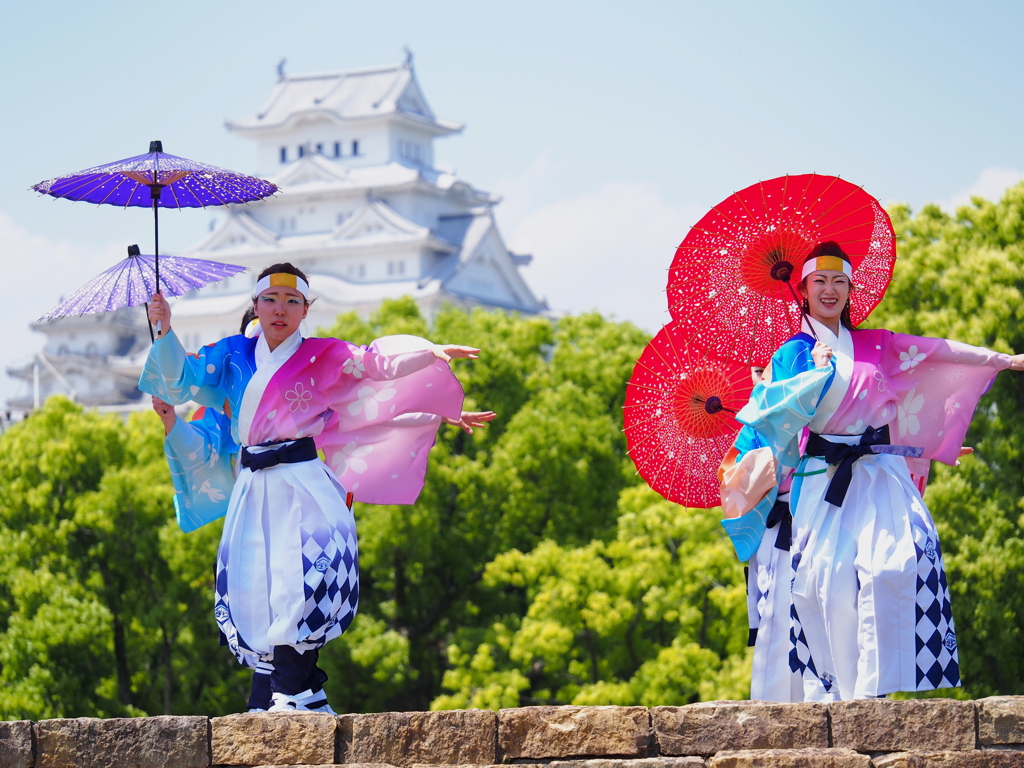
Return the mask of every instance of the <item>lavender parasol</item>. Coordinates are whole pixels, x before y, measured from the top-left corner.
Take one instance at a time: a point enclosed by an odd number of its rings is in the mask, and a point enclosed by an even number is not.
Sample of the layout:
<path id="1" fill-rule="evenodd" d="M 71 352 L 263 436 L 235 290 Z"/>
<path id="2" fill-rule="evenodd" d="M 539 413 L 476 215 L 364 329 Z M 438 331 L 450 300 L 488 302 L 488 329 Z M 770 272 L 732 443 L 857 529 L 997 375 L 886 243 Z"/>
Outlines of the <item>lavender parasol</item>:
<path id="1" fill-rule="evenodd" d="M 156 290 L 156 256 L 141 255 L 137 245 L 128 246 L 128 258 L 101 273 L 40 318 L 40 322 L 71 316 L 113 311 L 121 308 L 146 304 Z M 165 296 L 177 296 L 244 271 L 246 267 L 195 258 L 164 256 L 162 287 Z"/>
<path id="2" fill-rule="evenodd" d="M 155 244 L 154 251 L 155 286 L 160 288 L 158 208 L 204 207 L 256 201 L 278 192 L 278 187 L 270 182 L 210 165 L 164 153 L 161 141 L 151 141 L 149 153 L 80 171 L 38 183 L 32 187 L 35 191 L 58 198 L 129 207 L 153 207 Z"/>

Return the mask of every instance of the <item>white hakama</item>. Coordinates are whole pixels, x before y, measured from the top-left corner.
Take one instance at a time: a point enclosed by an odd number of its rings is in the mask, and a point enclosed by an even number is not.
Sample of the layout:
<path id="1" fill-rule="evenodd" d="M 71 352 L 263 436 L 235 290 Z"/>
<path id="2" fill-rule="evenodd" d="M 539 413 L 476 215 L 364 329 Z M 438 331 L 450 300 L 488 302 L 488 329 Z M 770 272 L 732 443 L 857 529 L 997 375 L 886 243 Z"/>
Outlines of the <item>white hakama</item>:
<path id="1" fill-rule="evenodd" d="M 904 457 L 880 454 L 861 457 L 853 465 L 853 477 L 841 508 L 823 501 L 833 471 L 797 477 L 794 484 L 793 605 L 804 640 L 796 649 L 806 667 L 803 674 L 805 701 L 825 701 L 876 697 L 897 691 L 915 691 L 960 685 L 957 645 L 944 566 L 935 525 L 912 480 Z M 807 474 L 826 468 L 823 459 L 808 457 L 800 470 Z M 826 440 L 851 444 L 859 442 L 861 435 L 825 435 Z"/>
<path id="2" fill-rule="evenodd" d="M 318 648 L 345 631 L 355 616 L 358 602 L 358 553 L 354 516 L 345 503 L 345 490 L 320 459 L 255 471 L 242 469 L 233 490 L 218 553 L 215 617 L 238 661 L 254 668 L 260 660 L 272 660 L 274 646 L 287 645 L 302 651 Z"/>

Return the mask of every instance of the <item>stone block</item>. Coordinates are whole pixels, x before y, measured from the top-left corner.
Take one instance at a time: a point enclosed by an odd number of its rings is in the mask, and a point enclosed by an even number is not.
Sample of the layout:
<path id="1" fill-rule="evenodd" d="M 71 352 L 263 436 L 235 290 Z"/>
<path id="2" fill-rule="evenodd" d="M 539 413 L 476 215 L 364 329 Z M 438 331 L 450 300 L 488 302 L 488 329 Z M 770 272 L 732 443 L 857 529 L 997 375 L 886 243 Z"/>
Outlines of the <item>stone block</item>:
<path id="1" fill-rule="evenodd" d="M 498 746 L 500 759 L 505 762 L 539 759 L 551 759 L 581 757 L 646 757 L 651 747 L 650 714 L 646 707 L 588 706 L 538 706 L 502 710 L 498 714 Z"/>
<path id="2" fill-rule="evenodd" d="M 497 714 L 490 710 L 453 710 L 449 711 L 361 714 L 347 714 L 339 718 L 338 763 L 386 763 L 398 766 L 411 766 L 418 763 L 434 765 L 488 765 L 496 763 Z"/>
<path id="3" fill-rule="evenodd" d="M 975 702 L 978 712 L 978 739 L 981 746 L 1024 744 L 1024 697 L 1014 696 L 1001 696 L 982 699 Z"/>
<path id="4" fill-rule="evenodd" d="M 823 748 L 810 748 L 789 750 L 781 749 L 723 751 L 711 758 L 708 764 L 710 768 L 872 768 L 872 761 L 868 756 L 849 749 Z"/>
<path id="5" fill-rule="evenodd" d="M 889 752 L 918 750 L 939 751 L 972 750 L 976 744 L 974 703 L 947 699 L 891 701 L 884 699 L 871 699 L 830 703 L 828 708 L 832 723 L 833 746 L 854 749 L 861 752 Z"/>
<path id="6" fill-rule="evenodd" d="M 306 764 L 325 765 L 334 763 L 337 721 L 333 715 L 303 712 L 299 713 L 258 713 L 233 715 L 211 719 L 211 751 L 213 765 L 240 765 L 249 766 L 271 764 L 298 765 Z"/>
<path id="7" fill-rule="evenodd" d="M 1024 768 L 1024 752 L 1016 751 L 984 750 L 971 750 L 967 751 L 911 751 L 887 754 L 873 757 L 874 768 Z"/>
<path id="8" fill-rule="evenodd" d="M 547 768 L 706 768 L 706 763 L 703 758 L 694 756 L 687 757 L 660 757 L 629 759 L 606 758 L 573 760 L 554 760 L 547 764 Z"/>
<path id="9" fill-rule="evenodd" d="M 830 745 L 826 705 L 814 703 L 780 704 L 761 702 L 720 701 L 699 703 L 682 707 L 656 707 L 651 709 L 652 723 L 659 753 L 663 755 L 712 755 L 723 750 L 826 748 Z"/>
<path id="10" fill-rule="evenodd" d="M 208 743 L 209 723 L 206 717 L 161 716 L 145 718 L 116 718 L 108 719 L 86 718 L 43 720 L 34 725 L 37 745 L 35 768 L 205 768 L 211 764 Z"/>
<path id="11" fill-rule="evenodd" d="M 0 768 L 30 768 L 33 764 L 32 722 L 27 720 L 17 721 L 0 722 Z"/>

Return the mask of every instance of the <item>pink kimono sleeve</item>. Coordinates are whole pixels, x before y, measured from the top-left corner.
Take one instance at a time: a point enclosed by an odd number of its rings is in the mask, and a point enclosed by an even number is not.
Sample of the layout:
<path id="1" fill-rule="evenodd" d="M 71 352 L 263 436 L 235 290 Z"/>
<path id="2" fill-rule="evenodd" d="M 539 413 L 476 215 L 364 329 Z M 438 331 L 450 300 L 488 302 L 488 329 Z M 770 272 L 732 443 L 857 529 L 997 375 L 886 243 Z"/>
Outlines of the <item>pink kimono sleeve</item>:
<path id="1" fill-rule="evenodd" d="M 880 366 L 897 402 L 897 413 L 891 429 L 892 443 L 924 447 L 923 457 L 937 460 L 951 465 L 955 464 L 975 410 L 982 395 L 989 389 L 997 372 L 1010 366 L 1010 356 L 1001 353 L 948 340 L 893 333 L 883 354 Z"/>
<path id="2" fill-rule="evenodd" d="M 392 336 L 379 339 L 365 349 L 363 370 L 356 368 L 356 355 L 339 360 L 343 381 L 331 389 L 331 415 L 322 432 L 316 439 L 318 447 L 324 451 L 326 462 L 358 502 L 379 504 L 412 504 L 424 486 L 429 452 L 434 443 L 442 417 L 460 418 L 464 395 L 461 385 L 446 363 L 435 358 L 429 351 L 430 342 L 414 336 Z M 334 351 L 346 354 L 360 348 L 349 345 Z M 378 379 L 371 378 L 370 373 L 389 377 Z"/>

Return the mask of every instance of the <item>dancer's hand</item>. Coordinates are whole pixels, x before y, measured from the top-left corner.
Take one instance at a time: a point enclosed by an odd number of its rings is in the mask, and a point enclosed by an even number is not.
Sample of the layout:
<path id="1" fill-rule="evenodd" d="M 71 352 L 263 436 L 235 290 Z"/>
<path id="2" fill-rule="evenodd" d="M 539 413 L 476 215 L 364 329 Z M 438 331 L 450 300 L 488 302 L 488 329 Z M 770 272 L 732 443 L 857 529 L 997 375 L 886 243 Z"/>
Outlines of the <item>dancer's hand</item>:
<path id="1" fill-rule="evenodd" d="M 817 341 L 811 352 L 812 357 L 817 368 L 823 368 L 830 365 L 833 354 L 832 349 L 823 342 Z"/>
<path id="2" fill-rule="evenodd" d="M 154 325 L 162 322 L 161 335 L 165 334 L 170 331 L 171 312 L 169 305 L 160 292 L 156 292 L 151 298 L 148 309 L 148 317 L 150 322 Z"/>
<path id="3" fill-rule="evenodd" d="M 968 456 L 974 452 L 974 447 L 962 446 L 958 453 L 958 457 Z M 961 466 L 959 459 L 954 463 L 957 467 Z"/>
<path id="4" fill-rule="evenodd" d="M 480 349 L 471 347 L 456 345 L 434 345 L 432 349 L 434 356 L 447 363 L 456 358 L 478 359 Z"/>
<path id="5" fill-rule="evenodd" d="M 472 434 L 475 428 L 483 427 L 488 422 L 496 418 L 496 413 L 490 411 L 484 412 L 470 412 L 462 411 L 460 419 L 456 420 L 455 419 L 443 418 L 446 423 L 460 428 L 468 434 Z"/>
<path id="6" fill-rule="evenodd" d="M 165 429 L 165 436 L 167 436 L 175 424 L 177 417 L 175 412 L 172 406 L 156 396 L 152 396 L 152 406 L 154 410 L 160 417 Z"/>
<path id="7" fill-rule="evenodd" d="M 1019 371 L 1024 371 L 1024 354 L 1019 354 L 1017 355 L 1011 356 L 1011 361 L 1010 370 Z"/>

